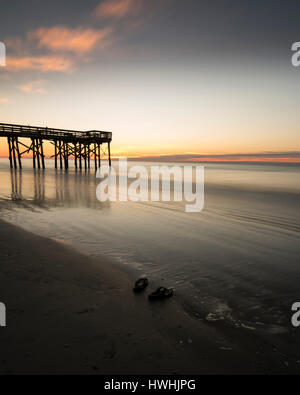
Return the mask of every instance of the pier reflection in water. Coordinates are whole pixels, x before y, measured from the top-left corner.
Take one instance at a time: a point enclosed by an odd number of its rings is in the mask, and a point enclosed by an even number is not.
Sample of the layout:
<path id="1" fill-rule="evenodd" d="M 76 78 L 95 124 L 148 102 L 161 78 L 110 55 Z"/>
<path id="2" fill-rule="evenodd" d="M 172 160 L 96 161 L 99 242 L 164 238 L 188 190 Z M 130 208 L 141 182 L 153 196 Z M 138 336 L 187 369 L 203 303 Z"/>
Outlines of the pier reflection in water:
<path id="1" fill-rule="evenodd" d="M 10 209 L 12 204 L 18 206 L 30 208 L 39 207 L 44 209 L 48 209 L 58 207 L 70 207 L 68 208 L 82 207 L 96 209 L 109 208 L 109 203 L 102 203 L 98 201 L 96 194 L 96 189 L 99 183 L 95 176 L 95 171 L 81 173 L 77 172 L 69 173 L 52 170 L 45 171 L 41 170 L 20 171 L 12 169 L 12 170 L 0 172 L 1 192 L 0 198 L 1 202 L 0 208 L 4 209 L 8 204 Z"/>

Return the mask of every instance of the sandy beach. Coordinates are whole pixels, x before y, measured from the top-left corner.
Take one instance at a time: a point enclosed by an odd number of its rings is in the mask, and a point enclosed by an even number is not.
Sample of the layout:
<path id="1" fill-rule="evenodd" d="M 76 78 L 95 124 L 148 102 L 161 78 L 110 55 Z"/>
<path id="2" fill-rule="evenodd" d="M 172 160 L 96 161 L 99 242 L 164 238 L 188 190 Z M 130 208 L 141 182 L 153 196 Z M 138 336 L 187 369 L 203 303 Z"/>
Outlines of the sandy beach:
<path id="1" fill-rule="evenodd" d="M 132 293 L 132 279 L 126 274 L 104 260 L 100 261 L 79 253 L 70 247 L 46 238 L 34 235 L 5 222 L 0 221 L 0 251 L 1 260 L 0 283 L 0 301 L 7 305 L 7 327 L 0 330 L 0 345 L 1 351 L 0 374 L 157 374 L 263 373 L 266 368 L 279 372 L 284 372 L 286 367 L 281 361 L 262 359 L 260 354 L 253 352 L 253 347 L 259 350 L 262 345 L 256 344 L 256 340 L 243 342 L 243 332 L 239 338 L 233 333 L 218 333 L 215 329 L 189 316 L 175 299 L 150 305 L 145 294 L 137 296 Z"/>
<path id="2" fill-rule="evenodd" d="M 1 328 L 0 338 L 1 350 L 0 370 L 2 374 L 113 374 L 188 373 L 199 368 L 186 358 L 182 361 L 182 353 L 189 353 L 192 346 L 183 345 L 180 340 L 187 341 L 186 327 L 182 326 L 182 314 L 173 302 L 150 309 L 144 296 L 135 297 L 131 291 L 132 284 L 127 275 L 110 266 L 107 262 L 97 262 L 87 256 L 79 254 L 67 246 L 31 234 L 1 221 L 0 231 L 1 259 L 1 270 L 0 279 L 1 299 L 7 306 L 7 328 Z"/>

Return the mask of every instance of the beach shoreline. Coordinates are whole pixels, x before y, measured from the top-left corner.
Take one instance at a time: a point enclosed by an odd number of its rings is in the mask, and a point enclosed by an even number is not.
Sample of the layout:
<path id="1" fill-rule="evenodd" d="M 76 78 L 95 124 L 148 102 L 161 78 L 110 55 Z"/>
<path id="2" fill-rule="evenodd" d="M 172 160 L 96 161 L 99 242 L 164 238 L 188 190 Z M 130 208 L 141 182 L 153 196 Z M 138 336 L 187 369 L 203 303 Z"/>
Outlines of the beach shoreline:
<path id="1" fill-rule="evenodd" d="M 251 352 L 255 342 L 247 344 L 238 339 L 234 339 L 234 333 L 221 333 L 213 326 L 206 325 L 187 314 L 175 298 L 165 302 L 154 304 L 149 303 L 145 294 L 135 296 L 132 291 L 132 278 L 125 272 L 117 268 L 104 259 L 100 260 L 80 253 L 70 247 L 47 238 L 38 236 L 1 220 L 0 225 L 0 252 L 1 260 L 0 283 L 0 301 L 6 304 L 7 312 L 7 328 L 0 328 L 0 374 L 98 374 L 102 375 L 169 374 L 240 374 L 265 373 L 267 361 L 258 362 L 259 356 Z M 285 372 L 284 364 L 272 362 L 272 372 Z"/>

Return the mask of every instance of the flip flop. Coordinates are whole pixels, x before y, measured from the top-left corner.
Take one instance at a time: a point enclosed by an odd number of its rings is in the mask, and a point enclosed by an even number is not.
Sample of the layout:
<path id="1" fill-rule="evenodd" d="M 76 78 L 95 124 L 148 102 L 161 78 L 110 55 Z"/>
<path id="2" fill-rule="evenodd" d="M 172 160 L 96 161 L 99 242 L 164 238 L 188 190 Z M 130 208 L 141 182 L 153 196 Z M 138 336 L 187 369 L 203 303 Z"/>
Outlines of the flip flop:
<path id="1" fill-rule="evenodd" d="M 169 298 L 173 296 L 174 295 L 174 291 L 173 289 L 169 289 L 162 287 L 161 287 L 156 290 L 156 291 L 149 295 L 149 300 L 160 300 Z"/>
<path id="2" fill-rule="evenodd" d="M 136 293 L 141 292 L 146 289 L 149 284 L 149 282 L 147 278 L 142 278 L 138 280 L 137 280 L 133 289 L 134 292 Z"/>

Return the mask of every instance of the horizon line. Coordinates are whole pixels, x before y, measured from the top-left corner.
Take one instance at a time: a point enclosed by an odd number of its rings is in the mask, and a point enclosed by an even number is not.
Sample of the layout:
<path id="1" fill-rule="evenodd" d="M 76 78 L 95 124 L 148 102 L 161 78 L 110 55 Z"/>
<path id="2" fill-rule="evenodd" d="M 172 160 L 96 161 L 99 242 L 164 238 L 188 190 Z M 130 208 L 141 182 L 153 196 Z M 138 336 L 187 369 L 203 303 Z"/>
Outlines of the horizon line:
<path id="1" fill-rule="evenodd" d="M 274 155 L 251 155 L 253 154 L 229 155 L 224 154 L 222 155 L 211 155 L 205 156 L 191 155 L 179 155 L 147 156 L 128 156 L 120 155 L 112 156 L 112 160 L 126 159 L 129 161 L 137 161 L 160 162 L 170 162 L 174 163 L 178 162 L 191 163 L 253 163 L 288 164 L 300 164 L 300 155 L 284 156 L 280 153 L 279 156 Z M 26 156 L 21 159 L 27 160 L 31 160 L 34 158 L 31 156 Z M 50 160 L 55 160 L 52 157 L 45 155 L 45 159 Z M 0 159 L 5 159 L 9 160 L 9 157 L 0 155 Z M 75 158 L 71 156 L 70 159 L 74 160 Z M 106 157 L 101 160 L 108 160 Z"/>

